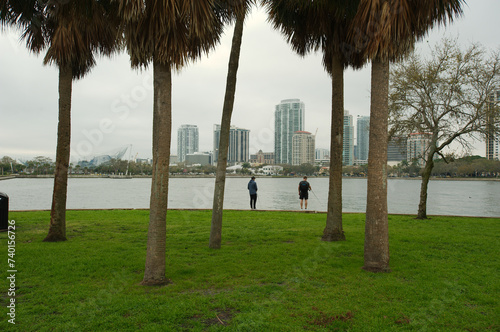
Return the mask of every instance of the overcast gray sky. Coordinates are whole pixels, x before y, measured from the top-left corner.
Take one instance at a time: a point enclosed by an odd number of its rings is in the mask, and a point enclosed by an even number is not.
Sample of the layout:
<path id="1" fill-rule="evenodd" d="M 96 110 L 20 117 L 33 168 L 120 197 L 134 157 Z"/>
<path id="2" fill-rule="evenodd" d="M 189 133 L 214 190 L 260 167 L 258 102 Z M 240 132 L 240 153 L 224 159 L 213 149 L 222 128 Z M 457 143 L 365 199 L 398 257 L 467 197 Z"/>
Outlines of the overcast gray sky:
<path id="1" fill-rule="evenodd" d="M 317 134 L 316 147 L 329 148 L 331 97 L 330 79 L 323 69 L 320 52 L 303 58 L 296 55 L 285 41 L 281 34 L 271 28 L 262 9 L 254 9 L 245 23 L 232 125 L 250 129 L 251 151 L 274 151 L 274 106 L 284 99 L 298 98 L 305 103 L 305 130 Z M 132 144 L 132 157 L 147 158 L 152 157 L 152 70 L 131 70 L 128 55 L 123 53 L 110 58 L 99 59 L 96 67 L 84 78 L 74 82 L 72 102 L 72 162 L 89 156 L 112 152 L 122 147 Z M 42 66 L 43 55 L 36 56 L 28 52 L 16 31 L 0 31 L 0 157 L 7 156 L 19 159 L 29 159 L 40 155 L 55 158 L 58 105 L 58 72 L 55 66 Z M 172 154 L 177 152 L 177 130 L 181 124 L 194 124 L 200 128 L 200 151 L 212 151 L 212 126 L 220 122 L 232 33 L 232 27 L 228 27 L 220 45 L 208 55 L 175 74 L 173 81 L 173 101 Z M 457 37 L 464 46 L 476 41 L 489 49 L 497 49 L 500 45 L 498 16 L 500 9 L 500 0 L 468 0 L 462 17 L 446 27 L 434 28 L 425 39 L 416 46 L 416 51 L 425 51 L 444 37 Z M 352 115 L 369 115 L 370 87 L 370 65 L 361 70 L 348 70 L 345 75 L 345 107 Z M 478 142 L 474 153 L 484 155 L 484 143 Z"/>

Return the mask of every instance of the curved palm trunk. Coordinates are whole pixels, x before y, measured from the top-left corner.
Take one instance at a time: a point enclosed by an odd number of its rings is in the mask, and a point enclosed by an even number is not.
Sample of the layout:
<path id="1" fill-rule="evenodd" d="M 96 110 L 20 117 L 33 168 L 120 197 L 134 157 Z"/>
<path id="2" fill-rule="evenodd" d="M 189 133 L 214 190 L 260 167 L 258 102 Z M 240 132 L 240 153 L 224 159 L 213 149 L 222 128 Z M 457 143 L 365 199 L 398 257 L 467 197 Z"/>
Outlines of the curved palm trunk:
<path id="1" fill-rule="evenodd" d="M 229 62 L 225 96 L 223 108 L 217 166 L 215 187 L 214 192 L 213 206 L 211 228 L 209 243 L 209 248 L 217 249 L 221 248 L 223 207 L 227 164 L 230 133 L 230 127 L 235 95 L 237 76 L 244 22 L 245 15 L 238 15 L 235 25 Z"/>
<path id="2" fill-rule="evenodd" d="M 163 285 L 170 282 L 165 276 L 166 270 L 166 220 L 168 196 L 169 165 L 170 153 L 171 131 L 171 93 L 172 89 L 171 70 L 169 64 L 162 64 L 154 61 L 154 103 L 153 108 L 154 112 L 153 117 L 153 155 L 152 178 L 150 204 L 150 219 L 149 223 L 145 269 L 142 285 Z"/>
<path id="3" fill-rule="evenodd" d="M 387 157 L 388 135 L 388 97 L 389 75 L 389 61 L 376 58 L 372 61 L 371 86 L 371 107 L 370 111 L 369 148 L 367 195 L 364 254 L 364 264 L 363 269 L 375 272 L 389 272 L 389 250 L 388 227 L 387 196 Z"/>
<path id="4" fill-rule="evenodd" d="M 66 241 L 66 222 L 65 218 L 66 208 L 67 192 L 68 172 L 70 156 L 71 116 L 72 74 L 71 68 L 66 67 L 64 68 L 59 68 L 59 80 L 58 84 L 59 96 L 59 117 L 57 138 L 56 159 L 56 167 L 54 177 L 54 183 L 50 225 L 48 234 L 43 241 L 48 242 Z"/>
<path id="5" fill-rule="evenodd" d="M 427 157 L 427 159 L 422 175 L 422 180 L 420 194 L 420 200 L 419 204 L 418 209 L 417 219 L 427 219 L 426 209 L 427 207 L 427 202 L 428 186 L 432 170 L 434 166 L 433 158 L 434 156 L 434 151 L 430 151 Z"/>
<path id="6" fill-rule="evenodd" d="M 346 240 L 342 226 L 342 163 L 343 141 L 344 96 L 343 85 L 343 80 L 344 70 L 339 58 L 334 56 L 332 60 L 332 108 L 331 131 L 330 158 L 329 192 L 328 197 L 327 219 L 322 238 L 323 241 L 335 241 Z"/>

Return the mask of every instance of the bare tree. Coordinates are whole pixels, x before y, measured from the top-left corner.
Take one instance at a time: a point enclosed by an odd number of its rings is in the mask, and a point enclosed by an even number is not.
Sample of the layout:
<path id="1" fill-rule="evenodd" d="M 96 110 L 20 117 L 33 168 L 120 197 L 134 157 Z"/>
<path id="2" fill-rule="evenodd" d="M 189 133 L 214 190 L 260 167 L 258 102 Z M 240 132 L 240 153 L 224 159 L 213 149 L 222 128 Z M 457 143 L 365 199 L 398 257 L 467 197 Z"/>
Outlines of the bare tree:
<path id="1" fill-rule="evenodd" d="M 491 97 L 500 89 L 500 53 L 496 52 L 489 56 L 484 48 L 474 44 L 462 51 L 455 40 L 445 39 L 432 50 L 430 57 L 425 57 L 419 54 L 413 54 L 407 60 L 396 65 L 391 72 L 390 97 L 390 119 L 391 131 L 397 135 L 412 133 L 427 133 L 429 141 L 422 158 L 425 165 L 422 174 L 422 180 L 417 219 L 426 219 L 427 189 L 435 158 L 439 155 L 446 160 L 443 150 L 454 142 L 462 145 L 465 149 L 470 150 L 471 142 L 494 132 L 498 134 L 500 121 L 498 101 Z"/>

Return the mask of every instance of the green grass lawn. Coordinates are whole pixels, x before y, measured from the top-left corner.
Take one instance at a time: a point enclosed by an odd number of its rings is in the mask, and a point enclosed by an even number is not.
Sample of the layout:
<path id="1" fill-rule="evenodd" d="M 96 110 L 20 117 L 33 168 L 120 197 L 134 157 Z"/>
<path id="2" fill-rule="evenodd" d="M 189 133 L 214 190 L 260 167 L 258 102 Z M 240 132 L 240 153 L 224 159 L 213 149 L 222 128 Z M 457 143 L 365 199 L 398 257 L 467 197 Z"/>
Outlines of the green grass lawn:
<path id="1" fill-rule="evenodd" d="M 2 308 L 0 330 L 39 331 L 282 331 L 500 331 L 499 287 L 499 247 L 500 219 L 445 217 L 435 217 L 426 221 L 418 221 L 409 216 L 389 216 L 391 273 L 377 274 L 363 271 L 364 214 L 344 214 L 344 228 L 347 240 L 329 244 L 320 240 L 326 219 L 326 214 L 290 212 L 224 211 L 222 250 L 208 249 L 211 211 L 169 211 L 167 218 L 167 276 L 173 283 L 163 287 L 140 286 L 144 270 L 148 221 L 148 210 L 102 210 L 96 211 L 67 211 L 67 241 L 60 243 L 41 242 L 48 232 L 49 212 L 11 212 L 9 218 L 16 220 L 16 326 L 8 323 L 7 244 L 7 233 L 0 233 L 1 250 L 1 276 L 0 304 Z"/>

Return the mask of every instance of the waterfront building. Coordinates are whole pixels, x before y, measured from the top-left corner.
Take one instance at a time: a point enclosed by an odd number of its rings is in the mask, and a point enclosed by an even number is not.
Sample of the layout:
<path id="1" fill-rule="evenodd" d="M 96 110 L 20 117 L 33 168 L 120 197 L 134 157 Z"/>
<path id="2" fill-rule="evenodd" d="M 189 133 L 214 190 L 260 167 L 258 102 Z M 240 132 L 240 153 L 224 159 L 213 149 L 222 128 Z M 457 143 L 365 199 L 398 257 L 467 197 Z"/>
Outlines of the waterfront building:
<path id="1" fill-rule="evenodd" d="M 406 160 L 410 163 L 414 160 L 417 160 L 419 166 L 423 166 L 425 163 L 431 142 L 432 133 L 411 133 L 407 140 L 407 156 Z"/>
<path id="2" fill-rule="evenodd" d="M 178 156 L 176 155 L 170 155 L 169 164 L 172 165 L 177 165 L 179 163 Z M 151 165 L 152 163 L 152 158 L 150 163 Z"/>
<path id="3" fill-rule="evenodd" d="M 178 130 L 177 153 L 179 162 L 184 162 L 186 158 L 186 155 L 191 154 L 198 152 L 199 146 L 199 134 L 198 127 L 195 125 L 183 124 Z"/>
<path id="4" fill-rule="evenodd" d="M 251 153 L 249 162 L 253 164 L 274 164 L 274 152 L 264 152 L 260 149 L 256 154 L 252 154 Z"/>
<path id="5" fill-rule="evenodd" d="M 249 150 L 250 144 L 249 140 L 250 130 L 231 126 L 230 129 L 230 133 L 228 153 L 228 164 L 233 165 L 239 163 L 249 162 Z M 221 126 L 218 124 L 214 124 L 213 145 L 213 165 L 217 164 L 218 158 L 218 151 L 219 147 Z"/>
<path id="6" fill-rule="evenodd" d="M 203 166 L 212 164 L 212 154 L 208 152 L 197 152 L 195 153 L 186 155 L 186 159 L 185 160 L 186 164 L 191 165 L 198 165 Z"/>
<path id="7" fill-rule="evenodd" d="M 278 175 L 283 171 L 283 167 L 278 165 L 265 165 L 267 166 L 263 166 L 260 170 L 260 173 L 267 175 Z"/>
<path id="8" fill-rule="evenodd" d="M 500 108 L 500 90 L 496 90 L 490 97 L 488 104 L 487 102 L 488 113 L 486 139 L 486 158 L 489 160 L 500 160 L 499 150 L 500 144 L 500 136 L 495 133 L 495 119 L 495 114 L 494 110 Z"/>
<path id="9" fill-rule="evenodd" d="M 304 131 L 296 131 L 292 138 L 292 165 L 300 165 L 305 163 L 310 164 L 314 164 L 315 156 L 315 138 L 310 132 Z"/>
<path id="10" fill-rule="evenodd" d="M 357 147 L 355 156 L 358 161 L 358 164 L 362 164 L 367 162 L 368 158 L 369 144 L 369 128 L 370 116 L 357 116 L 357 138 L 356 136 L 357 143 Z"/>
<path id="11" fill-rule="evenodd" d="M 350 166 L 354 164 L 354 135 L 353 116 L 349 114 L 349 110 L 344 110 L 344 123 L 343 146 L 343 165 Z"/>
<path id="12" fill-rule="evenodd" d="M 275 164 L 292 164 L 292 140 L 295 132 L 304 130 L 305 110 L 305 104 L 298 99 L 287 99 L 282 101 L 277 105 L 275 107 L 275 147 L 274 151 L 275 155 Z"/>
<path id="13" fill-rule="evenodd" d="M 315 151 L 315 165 L 318 166 L 329 165 L 330 163 L 330 151 L 329 149 L 321 148 L 316 148 Z"/>

